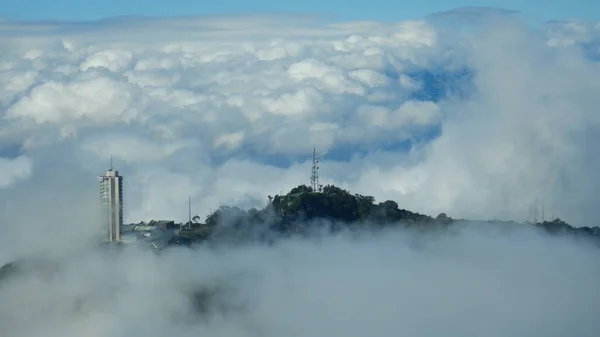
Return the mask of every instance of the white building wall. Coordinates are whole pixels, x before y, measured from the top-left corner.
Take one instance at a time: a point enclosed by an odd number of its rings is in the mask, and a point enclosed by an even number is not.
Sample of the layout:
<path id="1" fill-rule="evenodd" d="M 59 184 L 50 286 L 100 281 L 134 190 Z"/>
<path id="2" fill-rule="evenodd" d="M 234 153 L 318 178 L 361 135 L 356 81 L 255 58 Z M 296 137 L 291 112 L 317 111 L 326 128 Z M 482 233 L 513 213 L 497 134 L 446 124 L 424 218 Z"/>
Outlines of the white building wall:
<path id="1" fill-rule="evenodd" d="M 107 241 L 117 243 L 121 241 L 120 235 L 121 227 L 123 224 L 123 209 L 122 205 L 123 193 L 122 177 L 118 175 L 118 171 L 109 170 L 105 175 L 99 177 L 100 182 L 101 204 L 103 212 L 103 225 L 107 234 Z"/>

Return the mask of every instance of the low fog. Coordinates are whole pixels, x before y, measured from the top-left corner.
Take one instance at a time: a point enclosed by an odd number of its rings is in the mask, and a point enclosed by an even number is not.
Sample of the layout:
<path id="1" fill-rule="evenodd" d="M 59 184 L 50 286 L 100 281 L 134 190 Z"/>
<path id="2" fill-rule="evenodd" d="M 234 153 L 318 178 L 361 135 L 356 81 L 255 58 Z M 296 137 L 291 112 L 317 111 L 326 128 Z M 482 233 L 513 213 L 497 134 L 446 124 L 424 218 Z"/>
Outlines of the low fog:
<path id="1" fill-rule="evenodd" d="M 0 335 L 12 337 L 97 336 L 123 337 L 140 336 L 300 336 L 304 337 L 349 336 L 596 336 L 600 325 L 597 315 L 600 310 L 599 264 L 600 252 L 596 243 L 547 234 L 524 225 L 509 229 L 483 224 L 453 225 L 449 230 L 419 233 L 404 229 L 392 229 L 374 233 L 319 235 L 281 240 L 272 245 L 250 244 L 235 246 L 201 246 L 195 249 L 176 247 L 155 253 L 130 246 L 122 250 L 77 248 L 66 254 L 35 260 L 23 264 L 22 271 L 4 279 L 0 284 Z M 192 303 L 192 293 L 201 289 L 208 294 L 200 309 Z"/>

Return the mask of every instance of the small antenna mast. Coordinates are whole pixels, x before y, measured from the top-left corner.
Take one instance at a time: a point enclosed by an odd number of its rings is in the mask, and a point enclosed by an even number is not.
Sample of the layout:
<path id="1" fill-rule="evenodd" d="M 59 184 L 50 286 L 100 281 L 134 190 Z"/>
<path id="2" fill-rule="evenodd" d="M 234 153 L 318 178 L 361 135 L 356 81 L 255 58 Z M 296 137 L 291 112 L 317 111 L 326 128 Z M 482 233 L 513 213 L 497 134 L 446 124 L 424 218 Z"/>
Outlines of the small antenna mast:
<path id="1" fill-rule="evenodd" d="M 537 197 L 535 198 L 534 209 L 534 223 L 537 224 L 538 224 L 538 218 L 539 202 Z"/>
<path id="2" fill-rule="evenodd" d="M 545 221 L 545 205 L 543 201 L 542 202 L 542 216 L 541 214 L 542 219 L 542 223 L 546 222 Z"/>
<path id="3" fill-rule="evenodd" d="M 191 213 L 191 196 L 189 196 L 188 209 L 189 216 L 189 220 L 188 225 L 189 223 L 189 228 L 191 229 L 192 218 Z"/>
<path id="4" fill-rule="evenodd" d="M 113 171 L 113 157 L 111 153 L 110 158 L 110 171 Z"/>
<path id="5" fill-rule="evenodd" d="M 313 161 L 311 177 L 311 183 L 312 191 L 315 192 L 319 192 L 321 191 L 321 187 L 319 183 L 319 169 L 318 162 L 319 164 L 318 158 L 316 155 L 316 148 L 313 148 Z"/>

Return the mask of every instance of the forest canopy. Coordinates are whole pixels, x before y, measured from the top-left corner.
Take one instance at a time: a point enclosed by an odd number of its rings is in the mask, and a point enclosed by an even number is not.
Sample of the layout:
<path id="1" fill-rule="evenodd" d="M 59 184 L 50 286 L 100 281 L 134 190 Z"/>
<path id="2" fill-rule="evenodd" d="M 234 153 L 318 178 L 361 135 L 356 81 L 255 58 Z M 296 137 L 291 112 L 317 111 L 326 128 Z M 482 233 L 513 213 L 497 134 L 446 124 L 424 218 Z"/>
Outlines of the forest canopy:
<path id="1" fill-rule="evenodd" d="M 223 206 L 207 216 L 204 223 L 200 223 L 197 215 L 192 222 L 184 225 L 181 235 L 195 241 L 211 238 L 224 237 L 235 237 L 239 239 L 255 239 L 302 232 L 327 225 L 329 230 L 334 231 L 345 229 L 374 229 L 398 226 L 422 229 L 437 229 L 449 226 L 458 222 L 469 222 L 469 220 L 451 218 L 444 212 L 434 217 L 406 210 L 392 200 L 377 202 L 374 197 L 354 193 L 332 185 L 328 185 L 317 191 L 306 185 L 301 185 L 294 188 L 287 194 L 270 196 L 268 205 L 261 209 L 244 210 L 237 207 Z M 497 221 L 491 220 L 485 222 L 501 225 L 531 225 L 544 229 L 550 233 L 570 233 L 596 237 L 600 238 L 600 227 L 574 227 L 559 218 L 548 221 L 518 223 L 514 221 Z"/>

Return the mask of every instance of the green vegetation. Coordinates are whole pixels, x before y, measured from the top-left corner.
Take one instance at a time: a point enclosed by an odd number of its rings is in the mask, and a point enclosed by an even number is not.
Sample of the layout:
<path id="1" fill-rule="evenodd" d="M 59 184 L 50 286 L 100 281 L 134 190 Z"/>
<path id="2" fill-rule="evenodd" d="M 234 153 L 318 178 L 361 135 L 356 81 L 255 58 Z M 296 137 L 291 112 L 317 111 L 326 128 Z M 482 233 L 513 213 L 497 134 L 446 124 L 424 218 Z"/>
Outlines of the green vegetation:
<path id="1" fill-rule="evenodd" d="M 344 229 L 374 229 L 395 226 L 423 229 L 432 229 L 449 226 L 458 221 L 442 213 L 434 218 L 430 216 L 412 212 L 402 208 L 393 200 L 376 203 L 374 197 L 356 194 L 332 185 L 325 186 L 320 192 L 314 192 L 309 186 L 302 185 L 294 188 L 285 195 L 269 196 L 269 204 L 263 209 L 243 210 L 237 207 L 224 206 L 207 216 L 205 223 L 199 223 L 197 215 L 189 228 L 185 228 L 181 233 L 182 238 L 195 242 L 225 238 L 244 241 L 253 240 L 269 240 L 278 235 L 298 234 L 328 224 L 331 231 L 338 231 Z M 529 225 L 532 225 L 545 229 L 550 233 L 569 233 L 596 237 L 600 238 L 600 228 L 596 227 L 576 228 L 559 219 Z M 487 222 L 503 225 L 518 225 L 514 222 L 489 221 Z M 469 222 L 461 219 L 460 222 Z"/>
<path id="2" fill-rule="evenodd" d="M 283 236 L 308 234 L 313 229 L 325 229 L 332 232 L 343 230 L 373 230 L 392 227 L 402 227 L 423 230 L 438 230 L 447 228 L 457 223 L 468 223 L 470 220 L 455 220 L 443 213 L 434 218 L 430 216 L 416 213 L 400 208 L 396 202 L 391 200 L 376 203 L 374 197 L 355 194 L 334 186 L 325 186 L 321 192 L 313 192 L 309 187 L 302 185 L 291 190 L 288 194 L 269 197 L 269 204 L 263 209 L 243 210 L 237 207 L 223 206 L 208 216 L 203 224 L 199 222 L 199 217 L 195 216 L 190 223 L 185 224 L 177 240 L 177 244 L 206 243 L 228 241 L 239 242 L 256 241 L 271 242 Z M 559 219 L 537 223 L 517 223 L 513 221 L 478 221 L 477 224 L 487 223 L 510 228 L 517 226 L 530 226 L 541 229 L 551 234 L 569 234 L 589 238 L 600 239 L 600 227 L 573 227 Z M 44 275 L 50 275 L 57 270 L 54 265 L 43 261 L 30 260 L 7 263 L 0 268 L 0 281 L 13 275 L 28 272 L 40 272 Z M 201 312 L 205 299 L 213 297 L 213 290 L 195 293 L 195 304 Z"/>

